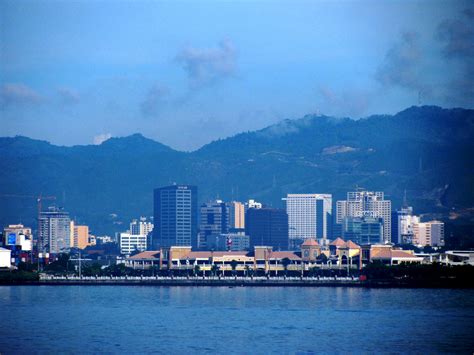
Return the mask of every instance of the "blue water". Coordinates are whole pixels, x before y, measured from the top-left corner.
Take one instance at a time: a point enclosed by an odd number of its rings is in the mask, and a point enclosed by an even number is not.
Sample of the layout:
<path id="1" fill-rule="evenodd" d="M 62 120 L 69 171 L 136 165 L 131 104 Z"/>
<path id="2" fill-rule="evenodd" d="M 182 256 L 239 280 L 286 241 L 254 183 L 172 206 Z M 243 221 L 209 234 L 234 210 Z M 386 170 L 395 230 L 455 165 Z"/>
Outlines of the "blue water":
<path id="1" fill-rule="evenodd" d="M 121 352 L 144 353 L 302 353 L 325 352 L 415 352 L 419 353 L 450 352 L 472 353 L 474 349 L 474 290 L 322 288 L 267 288 L 104 286 L 0 286 L 0 354 L 33 352 L 52 353 L 116 353 Z"/>

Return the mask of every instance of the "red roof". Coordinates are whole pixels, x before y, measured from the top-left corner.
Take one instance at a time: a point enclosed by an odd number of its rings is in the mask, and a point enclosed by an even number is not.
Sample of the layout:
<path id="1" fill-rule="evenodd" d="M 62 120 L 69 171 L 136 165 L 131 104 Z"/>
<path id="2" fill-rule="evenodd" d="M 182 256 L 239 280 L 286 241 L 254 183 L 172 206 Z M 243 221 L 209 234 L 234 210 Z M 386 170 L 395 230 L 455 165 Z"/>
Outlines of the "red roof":
<path id="1" fill-rule="evenodd" d="M 314 239 L 313 238 L 310 238 L 306 239 L 302 245 L 303 246 L 319 246 L 318 242 Z"/>
<path id="2" fill-rule="evenodd" d="M 130 257 L 129 259 L 139 260 L 146 259 L 158 259 L 159 257 L 160 251 L 145 251 Z"/>
<path id="3" fill-rule="evenodd" d="M 345 244 L 344 240 L 339 237 L 332 242 L 329 244 L 332 246 L 342 247 L 345 246 L 346 242 Z"/>
<path id="4" fill-rule="evenodd" d="M 360 249 L 360 246 L 350 240 L 345 243 L 345 246 L 350 249 Z"/>

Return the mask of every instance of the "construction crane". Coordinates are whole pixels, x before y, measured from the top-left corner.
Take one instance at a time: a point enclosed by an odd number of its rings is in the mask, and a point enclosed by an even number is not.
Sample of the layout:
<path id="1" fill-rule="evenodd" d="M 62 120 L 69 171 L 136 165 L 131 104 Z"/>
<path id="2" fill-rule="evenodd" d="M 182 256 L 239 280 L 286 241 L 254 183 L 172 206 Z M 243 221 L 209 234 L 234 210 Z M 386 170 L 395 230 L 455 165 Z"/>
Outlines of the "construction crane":
<path id="1" fill-rule="evenodd" d="M 37 203 L 37 232 L 38 234 L 37 239 L 39 242 L 40 224 L 40 220 L 42 209 L 42 201 L 45 200 L 56 200 L 56 196 L 45 196 L 41 194 L 37 195 L 28 195 L 8 194 L 1 194 L 0 198 L 4 197 L 7 198 L 16 198 L 35 199 Z"/>

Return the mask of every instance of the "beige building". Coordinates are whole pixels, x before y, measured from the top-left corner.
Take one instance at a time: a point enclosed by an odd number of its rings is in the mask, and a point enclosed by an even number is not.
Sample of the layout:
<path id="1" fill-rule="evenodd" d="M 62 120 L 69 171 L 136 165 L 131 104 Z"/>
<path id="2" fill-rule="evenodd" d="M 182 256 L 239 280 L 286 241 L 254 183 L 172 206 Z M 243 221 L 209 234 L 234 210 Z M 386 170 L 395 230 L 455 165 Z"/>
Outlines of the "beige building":
<path id="1" fill-rule="evenodd" d="M 90 245 L 91 245 L 89 241 L 89 227 L 85 225 L 75 225 L 74 221 L 70 221 L 70 247 L 72 248 L 76 248 L 83 249 Z"/>
<path id="2" fill-rule="evenodd" d="M 421 222 L 413 224 L 413 244 L 420 246 L 440 246 L 444 245 L 444 223 L 439 221 L 430 221 L 428 222 Z"/>
<path id="3" fill-rule="evenodd" d="M 245 227 L 245 206 L 242 202 L 233 201 L 229 203 L 230 215 L 230 223 L 229 227 L 231 228 L 240 229 L 244 229 Z"/>

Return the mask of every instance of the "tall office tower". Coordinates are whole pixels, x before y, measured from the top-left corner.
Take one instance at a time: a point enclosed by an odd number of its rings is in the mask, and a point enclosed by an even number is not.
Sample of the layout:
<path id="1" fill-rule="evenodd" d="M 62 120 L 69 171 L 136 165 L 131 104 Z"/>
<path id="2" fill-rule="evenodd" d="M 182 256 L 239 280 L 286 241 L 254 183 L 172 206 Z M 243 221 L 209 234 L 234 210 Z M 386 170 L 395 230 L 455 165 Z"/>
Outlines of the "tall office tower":
<path id="1" fill-rule="evenodd" d="M 430 221 L 428 222 L 420 222 L 414 224 L 414 231 L 413 244 L 421 246 L 444 246 L 444 223 L 439 221 Z"/>
<path id="2" fill-rule="evenodd" d="M 233 201 L 228 204 L 229 205 L 230 219 L 230 226 L 229 224 L 230 229 L 244 229 L 245 227 L 245 206 L 242 202 Z"/>
<path id="3" fill-rule="evenodd" d="M 351 192 L 347 192 L 347 200 L 337 201 L 336 208 L 336 223 L 342 224 L 345 217 L 363 217 L 383 218 L 383 242 L 387 243 L 391 241 L 391 200 L 384 200 L 384 192 L 378 192 L 364 191 Z"/>
<path id="4" fill-rule="evenodd" d="M 140 217 L 140 219 L 139 220 L 135 219 L 130 223 L 130 234 L 135 235 L 147 235 L 151 232 L 153 231 L 154 224 L 149 221 L 147 221 L 146 217 Z"/>
<path id="5" fill-rule="evenodd" d="M 384 229 L 383 222 L 382 218 L 376 217 L 365 216 L 361 217 L 345 217 L 343 220 L 343 233 L 342 235 L 343 239 L 347 241 L 350 240 L 354 242 L 359 245 L 374 244 L 378 244 L 383 242 L 383 233 Z"/>
<path id="6" fill-rule="evenodd" d="M 202 204 L 200 208 L 200 224 L 198 242 L 198 248 L 203 249 L 207 249 L 207 240 L 210 235 L 218 235 L 228 233 L 229 229 L 229 223 L 230 217 L 229 206 L 221 200 L 214 201 Z"/>
<path id="7" fill-rule="evenodd" d="M 89 227 L 85 225 L 76 225 L 74 221 L 70 221 L 70 247 L 79 248 L 79 249 L 83 249 L 90 245 L 89 240 Z"/>
<path id="8" fill-rule="evenodd" d="M 70 220 L 69 213 L 54 207 L 49 207 L 48 211 L 44 211 L 40 213 L 39 224 L 39 234 L 38 245 L 39 243 L 38 251 L 41 253 L 45 252 L 55 254 L 69 250 L 70 244 Z"/>
<path id="9" fill-rule="evenodd" d="M 414 225 L 420 222 L 420 218 L 413 214 L 413 207 L 402 207 L 401 209 L 396 211 L 392 213 L 392 242 L 398 244 L 409 244 L 413 243 L 414 237 Z"/>
<path id="10" fill-rule="evenodd" d="M 188 246 L 197 247 L 197 187 L 189 185 L 172 185 L 154 189 L 154 213 L 153 248 L 176 246 Z"/>
<path id="11" fill-rule="evenodd" d="M 311 238 L 320 240 L 322 244 L 326 244 L 326 239 L 331 238 L 332 216 L 332 195 L 328 194 L 289 194 L 282 200 L 286 200 L 286 210 L 288 215 L 289 225 L 289 236 L 290 244 L 293 248 L 303 242 L 307 239 Z"/>
<path id="12" fill-rule="evenodd" d="M 249 208 L 246 213 L 246 219 L 245 234 L 250 236 L 250 246 L 272 246 L 276 250 L 286 250 L 288 247 L 288 215 L 284 209 L 260 208 Z"/>

